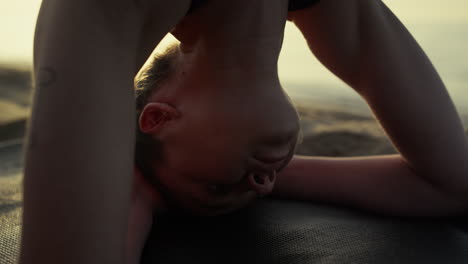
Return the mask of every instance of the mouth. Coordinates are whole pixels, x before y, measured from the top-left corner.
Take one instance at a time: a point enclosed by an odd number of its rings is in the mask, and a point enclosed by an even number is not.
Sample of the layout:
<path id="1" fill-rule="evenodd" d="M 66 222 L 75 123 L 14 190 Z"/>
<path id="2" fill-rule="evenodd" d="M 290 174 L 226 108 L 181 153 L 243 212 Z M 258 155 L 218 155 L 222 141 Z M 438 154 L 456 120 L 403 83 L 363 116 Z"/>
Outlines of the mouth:
<path id="1" fill-rule="evenodd" d="M 254 155 L 254 159 L 266 164 L 271 164 L 280 162 L 287 158 L 290 153 L 291 149 L 291 145 L 289 144 L 288 143 L 285 147 L 272 149 L 268 149 L 259 152 Z"/>
<path id="2" fill-rule="evenodd" d="M 285 168 L 293 157 L 295 149 L 291 148 L 292 149 L 289 149 L 287 153 L 280 156 L 278 155 L 264 155 L 262 156 L 256 155 L 252 158 L 250 163 L 257 169 L 263 171 L 268 171 L 266 172 L 274 171 L 278 172 Z"/>
<path id="3" fill-rule="evenodd" d="M 258 167 L 265 170 L 274 170 L 277 172 L 281 171 L 285 167 L 286 167 L 294 155 L 296 147 L 297 136 L 295 139 L 291 141 L 287 144 L 280 148 L 262 150 L 262 152 L 255 153 L 252 158 L 252 163 Z"/>

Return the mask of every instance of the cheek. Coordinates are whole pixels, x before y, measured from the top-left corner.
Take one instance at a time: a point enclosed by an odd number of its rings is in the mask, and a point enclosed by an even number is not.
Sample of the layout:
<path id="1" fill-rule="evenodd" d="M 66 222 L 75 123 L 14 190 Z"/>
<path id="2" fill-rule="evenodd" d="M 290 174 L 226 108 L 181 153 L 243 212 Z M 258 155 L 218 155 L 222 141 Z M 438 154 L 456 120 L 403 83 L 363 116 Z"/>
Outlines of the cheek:
<path id="1" fill-rule="evenodd" d="M 179 175 L 184 178 L 187 182 L 194 181 L 203 181 L 208 182 L 215 181 L 220 181 L 220 183 L 234 181 L 240 178 L 246 165 L 246 154 L 245 147 L 238 142 L 228 138 L 225 133 L 221 133 L 224 134 L 217 139 L 206 138 L 206 137 L 195 139 L 191 137 L 188 139 L 186 138 L 174 144 L 165 144 L 164 165 L 166 167 L 174 173 Z"/>

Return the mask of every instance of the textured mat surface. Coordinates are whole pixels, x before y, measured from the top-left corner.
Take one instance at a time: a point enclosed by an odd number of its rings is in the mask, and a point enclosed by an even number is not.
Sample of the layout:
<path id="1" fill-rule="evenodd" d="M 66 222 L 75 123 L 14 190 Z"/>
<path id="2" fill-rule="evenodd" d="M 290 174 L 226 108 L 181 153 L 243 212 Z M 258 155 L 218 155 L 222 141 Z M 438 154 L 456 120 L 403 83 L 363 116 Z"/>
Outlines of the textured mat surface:
<path id="1" fill-rule="evenodd" d="M 19 243 L 20 239 L 20 232 L 21 210 L 19 205 L 15 204 L 7 205 L 9 204 L 2 204 L 0 207 L 0 264 L 11 264 L 16 263 Z"/>
<path id="2" fill-rule="evenodd" d="M 144 251 L 142 263 L 173 263 L 226 263 L 282 263 L 286 264 L 303 263 L 468 263 L 468 236 L 465 219 L 458 218 L 458 222 L 448 221 L 427 221 L 389 218 L 370 215 L 342 208 L 337 208 L 290 201 L 271 200 L 267 198 L 244 210 L 231 215 L 214 218 L 197 218 L 178 215 L 164 215 L 156 218 L 154 228 Z"/>
<path id="3" fill-rule="evenodd" d="M 22 197 L 21 187 L 21 170 L 22 166 L 21 159 L 21 145 L 17 143 L 13 142 L 9 144 L 1 144 L 0 147 L 0 264 L 11 264 L 16 263 L 20 237 Z"/>
<path id="4" fill-rule="evenodd" d="M 303 263 L 468 263 L 468 217 L 461 217 L 445 221 L 418 221 L 375 216 L 347 209 L 307 203 L 267 199 L 259 201 L 246 209 L 230 215 L 214 218 L 201 218 L 178 215 L 162 215 L 156 218 L 154 226 L 143 255 L 142 263 L 149 264 L 221 263 L 225 264 L 234 263 L 283 263 L 288 264 Z M 21 216 L 21 145 L 17 144 L 0 145 L 0 264 L 16 263 L 20 238 Z"/>

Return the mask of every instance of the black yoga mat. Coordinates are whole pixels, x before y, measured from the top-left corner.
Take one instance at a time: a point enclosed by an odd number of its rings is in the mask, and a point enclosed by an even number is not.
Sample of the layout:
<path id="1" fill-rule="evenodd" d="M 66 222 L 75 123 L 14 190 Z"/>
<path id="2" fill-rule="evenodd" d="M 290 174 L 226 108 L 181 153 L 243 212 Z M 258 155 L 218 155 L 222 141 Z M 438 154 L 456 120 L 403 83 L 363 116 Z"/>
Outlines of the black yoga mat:
<path id="1" fill-rule="evenodd" d="M 349 209 L 304 202 L 264 199 L 241 211 L 228 215 L 214 218 L 192 217 L 184 215 L 170 214 L 156 216 L 154 226 L 146 245 L 141 264 L 182 264 L 209 263 L 237 264 L 282 263 L 286 264 L 325 263 L 468 263 L 468 217 L 439 220 L 431 220 L 392 218 L 374 215 Z"/>

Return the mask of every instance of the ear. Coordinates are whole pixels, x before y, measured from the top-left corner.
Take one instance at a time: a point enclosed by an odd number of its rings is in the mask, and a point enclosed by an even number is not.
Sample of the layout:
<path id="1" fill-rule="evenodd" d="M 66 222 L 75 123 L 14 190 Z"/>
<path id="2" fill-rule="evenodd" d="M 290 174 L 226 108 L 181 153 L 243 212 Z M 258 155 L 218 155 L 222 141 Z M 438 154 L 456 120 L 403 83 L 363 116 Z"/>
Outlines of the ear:
<path id="1" fill-rule="evenodd" d="M 139 129 L 144 133 L 150 133 L 152 134 L 160 132 L 162 128 L 166 125 L 168 121 L 175 120 L 180 116 L 180 112 L 174 107 L 166 103 L 152 102 L 146 105 L 142 111 L 140 115 L 138 125 L 139 123 Z"/>

